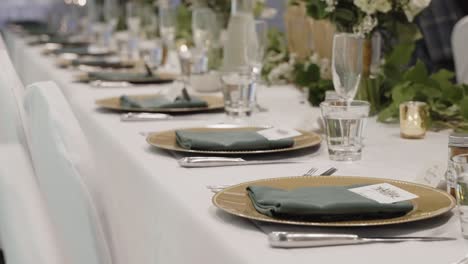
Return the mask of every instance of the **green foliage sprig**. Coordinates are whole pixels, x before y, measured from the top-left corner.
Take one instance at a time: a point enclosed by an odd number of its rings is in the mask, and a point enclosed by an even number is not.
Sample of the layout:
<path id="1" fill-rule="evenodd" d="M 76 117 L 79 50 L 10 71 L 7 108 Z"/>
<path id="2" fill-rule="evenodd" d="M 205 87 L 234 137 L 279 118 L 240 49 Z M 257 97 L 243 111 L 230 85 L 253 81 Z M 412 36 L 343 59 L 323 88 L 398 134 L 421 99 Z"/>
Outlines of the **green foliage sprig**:
<path id="1" fill-rule="evenodd" d="M 451 129 L 463 131 L 468 131 L 468 85 L 461 84 L 454 84 L 453 80 L 455 76 L 453 72 L 443 69 L 433 74 L 429 74 L 425 65 L 419 61 L 413 66 L 408 69 L 401 65 L 407 65 L 415 45 L 407 44 L 401 44 L 386 56 L 387 60 L 382 71 L 382 75 L 378 77 L 382 82 L 382 99 L 383 103 L 379 109 L 378 120 L 382 122 L 390 122 L 398 120 L 400 104 L 407 101 L 422 101 L 428 103 L 431 120 L 431 126 L 432 130 Z"/>

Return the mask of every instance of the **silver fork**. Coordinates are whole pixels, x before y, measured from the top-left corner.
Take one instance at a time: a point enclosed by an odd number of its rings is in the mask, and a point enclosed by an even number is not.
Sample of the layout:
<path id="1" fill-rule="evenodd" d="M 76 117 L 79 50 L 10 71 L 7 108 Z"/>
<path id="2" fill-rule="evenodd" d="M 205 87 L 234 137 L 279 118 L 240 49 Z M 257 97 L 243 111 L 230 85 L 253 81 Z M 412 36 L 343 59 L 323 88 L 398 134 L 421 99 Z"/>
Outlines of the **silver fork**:
<path id="1" fill-rule="evenodd" d="M 311 168 L 310 170 L 303 174 L 303 176 L 312 176 L 316 173 L 318 169 L 316 168 Z"/>
<path id="2" fill-rule="evenodd" d="M 232 185 L 207 185 L 209 186 L 205 186 L 214 193 L 216 193 L 223 190 L 224 189 L 229 187 Z M 307 172 L 302 175 L 304 176 L 314 176 L 318 169 L 316 168 L 312 168 L 307 171 Z M 336 172 L 336 168 L 331 168 L 320 175 L 326 176 L 324 175 L 330 175 L 333 173 Z M 327 173 L 331 173 L 331 174 L 324 174 Z M 333 169 L 334 169 L 334 171 L 330 170 Z"/>

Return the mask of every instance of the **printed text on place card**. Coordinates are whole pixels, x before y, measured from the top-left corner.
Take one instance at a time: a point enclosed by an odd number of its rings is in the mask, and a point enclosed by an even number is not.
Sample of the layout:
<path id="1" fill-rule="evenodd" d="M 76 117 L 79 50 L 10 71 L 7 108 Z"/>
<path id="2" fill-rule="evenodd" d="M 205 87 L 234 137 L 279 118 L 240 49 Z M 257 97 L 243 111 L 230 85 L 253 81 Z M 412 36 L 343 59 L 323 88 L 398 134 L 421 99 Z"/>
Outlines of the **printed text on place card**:
<path id="1" fill-rule="evenodd" d="M 356 188 L 348 189 L 351 191 L 358 194 L 370 199 L 374 200 L 380 203 L 386 204 L 404 201 L 413 199 L 418 197 L 418 196 L 395 186 L 387 183 L 381 183 L 383 184 L 378 184 L 370 185 Z"/>

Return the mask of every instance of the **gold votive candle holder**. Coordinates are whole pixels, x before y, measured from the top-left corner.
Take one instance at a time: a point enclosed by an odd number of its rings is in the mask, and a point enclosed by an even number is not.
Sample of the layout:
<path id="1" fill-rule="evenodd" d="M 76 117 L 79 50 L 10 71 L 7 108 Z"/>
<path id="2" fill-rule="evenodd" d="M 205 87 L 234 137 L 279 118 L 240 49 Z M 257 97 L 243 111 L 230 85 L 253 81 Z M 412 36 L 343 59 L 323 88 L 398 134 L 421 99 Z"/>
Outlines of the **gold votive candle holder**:
<path id="1" fill-rule="evenodd" d="M 428 105 L 424 102 L 411 101 L 400 104 L 400 137 L 408 139 L 420 139 L 424 138 L 428 127 L 429 115 L 429 110 Z"/>

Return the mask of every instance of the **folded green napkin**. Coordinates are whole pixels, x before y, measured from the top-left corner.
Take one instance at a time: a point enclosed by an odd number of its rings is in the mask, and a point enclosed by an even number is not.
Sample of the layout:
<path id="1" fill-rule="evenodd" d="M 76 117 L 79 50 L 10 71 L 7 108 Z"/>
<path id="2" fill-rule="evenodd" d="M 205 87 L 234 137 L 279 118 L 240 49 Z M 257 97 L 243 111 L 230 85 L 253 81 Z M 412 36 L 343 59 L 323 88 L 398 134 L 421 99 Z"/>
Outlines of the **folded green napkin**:
<path id="1" fill-rule="evenodd" d="M 122 107 L 139 108 L 149 109 L 154 108 L 192 108 L 207 107 L 207 102 L 193 96 L 190 101 L 186 100 L 182 98 L 178 97 L 173 101 L 169 101 L 169 100 L 161 96 L 157 96 L 149 98 L 135 98 L 124 95 L 120 97 L 120 104 Z"/>
<path id="2" fill-rule="evenodd" d="M 261 135 L 254 131 L 195 131 L 179 130 L 175 132 L 178 145 L 186 149 L 198 150 L 221 151 L 236 151 L 259 150 L 264 150 L 286 148 L 293 146 L 294 142 L 292 138 L 277 140 L 269 140 Z"/>
<path id="3" fill-rule="evenodd" d="M 71 40 L 69 36 L 50 36 L 48 39 L 40 40 L 40 42 L 45 43 L 54 43 L 63 45 L 69 47 L 81 47 L 89 45 L 89 44 L 87 41 Z"/>
<path id="4" fill-rule="evenodd" d="M 145 73 L 118 72 L 91 72 L 87 74 L 91 80 L 114 81 L 126 81 L 131 83 L 140 84 L 155 84 L 171 82 L 173 81 L 169 79 L 162 79 L 157 75 L 149 75 Z"/>
<path id="5" fill-rule="evenodd" d="M 72 65 L 76 66 L 80 65 L 84 65 L 96 67 L 111 68 L 129 68 L 133 67 L 133 64 L 129 63 L 124 63 L 120 61 L 114 61 L 108 60 L 110 59 L 95 57 L 97 58 L 76 59 L 72 61 Z"/>
<path id="6" fill-rule="evenodd" d="M 359 186 L 354 186 L 332 186 L 310 187 L 304 187 L 291 190 L 286 190 L 262 186 L 249 186 L 247 189 L 248 194 L 255 208 L 259 213 L 273 217 L 303 220 L 327 221 L 362 220 L 388 218 L 398 217 L 404 215 L 413 209 L 412 203 L 408 201 L 399 202 L 391 204 L 382 204 L 352 192 L 347 189 Z"/>
<path id="7" fill-rule="evenodd" d="M 88 45 L 87 44 L 85 45 L 80 45 L 68 46 L 52 51 L 56 54 L 71 53 L 75 54 L 79 56 L 104 56 L 110 54 L 110 52 L 104 51 L 94 52 L 90 50 Z"/>

